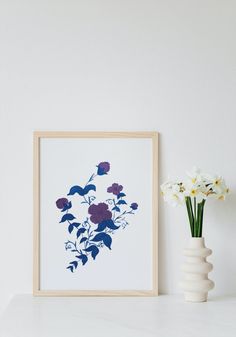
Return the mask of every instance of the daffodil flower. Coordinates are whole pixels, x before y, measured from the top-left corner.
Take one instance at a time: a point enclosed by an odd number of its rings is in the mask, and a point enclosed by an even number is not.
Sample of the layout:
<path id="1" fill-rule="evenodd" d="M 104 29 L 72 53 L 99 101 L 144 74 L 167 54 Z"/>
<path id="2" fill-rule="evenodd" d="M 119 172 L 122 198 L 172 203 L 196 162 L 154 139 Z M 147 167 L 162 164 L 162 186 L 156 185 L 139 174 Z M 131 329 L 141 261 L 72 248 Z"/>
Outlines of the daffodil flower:
<path id="1" fill-rule="evenodd" d="M 215 175 L 211 175 L 204 173 L 200 170 L 195 167 L 189 172 L 187 172 L 187 179 L 184 181 L 173 181 L 169 180 L 161 185 L 161 193 L 165 201 L 169 203 L 174 206 L 181 205 L 185 204 L 187 208 L 191 231 L 192 236 L 201 237 L 202 233 L 203 216 L 204 206 L 207 198 L 212 197 L 218 200 L 225 200 L 226 195 L 229 193 L 229 189 L 226 185 L 224 180 L 221 176 Z"/>

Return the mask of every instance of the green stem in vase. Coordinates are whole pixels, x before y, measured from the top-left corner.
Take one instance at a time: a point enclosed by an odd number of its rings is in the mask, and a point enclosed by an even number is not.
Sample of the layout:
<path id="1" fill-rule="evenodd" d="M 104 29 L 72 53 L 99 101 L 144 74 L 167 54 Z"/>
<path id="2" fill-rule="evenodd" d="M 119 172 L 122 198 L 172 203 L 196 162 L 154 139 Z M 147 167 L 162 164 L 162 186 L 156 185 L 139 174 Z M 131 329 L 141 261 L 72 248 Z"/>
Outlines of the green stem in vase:
<path id="1" fill-rule="evenodd" d="M 204 207 L 206 200 L 204 199 L 201 204 L 201 211 L 200 226 L 200 237 L 202 237 L 202 231 L 203 223 L 203 219 Z"/>
<path id="2" fill-rule="evenodd" d="M 185 200 L 188 216 L 190 225 L 191 235 L 194 236 L 194 219 L 192 207 L 191 199 L 190 197 L 186 197 Z"/>
<path id="3" fill-rule="evenodd" d="M 197 220 L 197 206 L 196 197 L 194 197 L 194 237 L 197 237 L 197 231 L 198 227 Z"/>
<path id="4" fill-rule="evenodd" d="M 202 203 L 198 203 L 197 208 L 197 222 L 196 220 L 197 224 L 197 237 L 201 237 L 201 217 L 202 207 Z"/>

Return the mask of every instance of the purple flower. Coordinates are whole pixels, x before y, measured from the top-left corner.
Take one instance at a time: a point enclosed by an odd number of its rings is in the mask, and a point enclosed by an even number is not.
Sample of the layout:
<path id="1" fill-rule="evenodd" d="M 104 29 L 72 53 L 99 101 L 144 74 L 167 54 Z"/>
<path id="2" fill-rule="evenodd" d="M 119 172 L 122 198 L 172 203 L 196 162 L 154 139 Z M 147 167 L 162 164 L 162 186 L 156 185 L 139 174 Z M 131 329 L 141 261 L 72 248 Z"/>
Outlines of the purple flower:
<path id="1" fill-rule="evenodd" d="M 114 193 L 112 194 L 117 195 L 123 190 L 123 186 L 118 184 L 119 183 L 113 183 L 112 186 L 108 187 L 107 190 L 108 193 Z"/>
<path id="2" fill-rule="evenodd" d="M 61 198 L 57 200 L 56 203 L 57 208 L 62 209 L 69 204 L 69 203 L 68 199 L 64 198 Z"/>
<path id="3" fill-rule="evenodd" d="M 90 219 L 94 224 L 97 224 L 103 221 L 103 220 L 107 220 L 112 218 L 112 213 L 109 211 L 108 206 L 106 203 L 99 203 L 98 205 L 94 204 L 90 205 L 90 206 L 88 209 L 88 213 L 91 214 Z"/>
<path id="4" fill-rule="evenodd" d="M 110 163 L 108 162 L 102 162 L 97 165 L 98 170 L 97 168 L 97 174 L 100 175 L 104 175 L 108 173 L 110 169 Z"/>
<path id="5" fill-rule="evenodd" d="M 136 203 L 132 203 L 130 206 L 131 209 L 133 210 L 137 210 L 138 206 L 138 204 Z"/>

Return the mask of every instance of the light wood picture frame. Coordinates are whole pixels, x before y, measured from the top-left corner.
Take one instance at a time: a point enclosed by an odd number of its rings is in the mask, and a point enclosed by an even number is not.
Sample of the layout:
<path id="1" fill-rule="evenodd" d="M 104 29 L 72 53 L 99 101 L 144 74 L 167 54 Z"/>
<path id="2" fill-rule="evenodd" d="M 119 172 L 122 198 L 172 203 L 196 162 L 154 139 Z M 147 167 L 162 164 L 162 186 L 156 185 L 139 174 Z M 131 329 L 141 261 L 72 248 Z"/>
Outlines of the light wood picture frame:
<path id="1" fill-rule="evenodd" d="M 158 132 L 81 132 L 35 131 L 34 136 L 34 183 L 33 290 L 34 296 L 158 296 Z"/>

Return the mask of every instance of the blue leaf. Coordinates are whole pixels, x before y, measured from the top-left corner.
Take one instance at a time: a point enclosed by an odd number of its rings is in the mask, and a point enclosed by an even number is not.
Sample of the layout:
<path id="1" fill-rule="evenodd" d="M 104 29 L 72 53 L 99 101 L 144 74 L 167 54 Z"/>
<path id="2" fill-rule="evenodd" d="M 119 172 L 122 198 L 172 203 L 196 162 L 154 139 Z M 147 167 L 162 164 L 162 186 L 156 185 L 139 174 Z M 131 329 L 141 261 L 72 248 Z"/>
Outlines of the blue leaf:
<path id="1" fill-rule="evenodd" d="M 68 213 L 64 215 L 63 216 L 60 222 L 60 223 L 70 220 L 68 221 L 75 219 L 75 218 L 72 214 Z"/>
<path id="2" fill-rule="evenodd" d="M 111 236 L 105 233 L 101 232 L 102 233 L 99 233 L 96 235 L 95 236 L 91 241 L 93 241 L 98 242 L 103 241 L 104 245 L 106 245 L 110 250 L 111 248 L 112 239 Z"/>
<path id="3" fill-rule="evenodd" d="M 105 220 L 98 224 L 98 226 L 96 230 L 94 231 L 96 232 L 100 232 L 105 231 L 103 230 L 107 227 L 114 230 L 120 228 L 118 227 L 114 224 L 113 220 L 109 219 L 110 220 Z"/>
<path id="4" fill-rule="evenodd" d="M 100 234 L 96 234 L 94 238 L 91 240 L 96 242 L 103 241 L 104 237 L 105 234 L 106 236 L 106 233 L 98 233 Z"/>
<path id="5" fill-rule="evenodd" d="M 71 234 L 74 228 L 73 224 L 70 224 L 68 227 L 68 232 Z"/>
<path id="6" fill-rule="evenodd" d="M 81 243 L 85 242 L 88 238 L 87 237 L 83 237 L 80 241 L 80 243 Z"/>
<path id="7" fill-rule="evenodd" d="M 111 209 L 118 212 L 120 212 L 120 208 L 116 206 Z"/>
<path id="8" fill-rule="evenodd" d="M 70 234 L 71 234 L 75 226 L 76 228 L 79 227 L 80 223 L 74 223 L 76 222 L 72 223 L 68 226 L 68 230 Z"/>
<path id="9" fill-rule="evenodd" d="M 80 223 L 73 222 L 72 225 L 77 228 L 80 227 L 78 226 L 82 224 Z"/>
<path id="10" fill-rule="evenodd" d="M 78 262 L 77 261 L 73 261 L 69 263 L 71 264 L 75 267 L 73 268 L 77 268 L 78 264 Z"/>
<path id="11" fill-rule="evenodd" d="M 65 205 L 63 209 L 60 211 L 63 212 L 71 208 L 72 206 L 71 200 L 69 203 Z"/>
<path id="12" fill-rule="evenodd" d="M 90 190 L 96 191 L 96 186 L 92 184 L 85 186 L 85 188 L 83 190 L 83 195 L 85 195 L 90 191 L 92 191 Z"/>
<path id="13" fill-rule="evenodd" d="M 80 235 L 86 231 L 86 229 L 84 228 L 80 228 L 77 232 L 77 237 L 78 239 Z"/>
<path id="14" fill-rule="evenodd" d="M 107 225 L 108 228 L 114 230 L 118 229 L 119 227 L 120 226 L 116 226 L 113 221 L 114 220 L 109 220 L 108 224 Z"/>
<path id="15" fill-rule="evenodd" d="M 77 257 L 77 258 L 81 259 L 83 265 L 87 263 L 86 262 L 88 261 L 88 259 L 87 255 L 83 254 L 75 257 Z"/>
<path id="16" fill-rule="evenodd" d="M 93 259 L 95 260 L 95 259 L 99 252 L 99 250 L 95 245 L 95 247 L 91 254 Z"/>
<path id="17" fill-rule="evenodd" d="M 106 227 L 107 226 L 106 221 L 102 221 L 104 222 L 99 223 L 97 229 L 96 228 L 95 232 L 102 232 Z"/>
<path id="18" fill-rule="evenodd" d="M 111 247 L 112 239 L 110 235 L 106 234 L 106 235 L 103 240 L 104 245 L 107 246 L 111 251 Z"/>
<path id="19" fill-rule="evenodd" d="M 71 187 L 71 188 L 68 194 L 66 195 L 75 195 L 73 194 L 77 193 L 82 196 L 84 195 L 84 189 L 82 187 L 78 186 L 75 186 Z"/>
<path id="20" fill-rule="evenodd" d="M 73 267 L 72 266 L 68 266 L 67 269 L 70 269 L 71 272 L 73 272 Z"/>
<path id="21" fill-rule="evenodd" d="M 84 249 L 84 251 L 89 252 L 91 252 L 92 258 L 95 260 L 96 257 L 99 252 L 99 249 L 96 247 L 98 246 L 92 245 L 86 249 Z"/>
<path id="22" fill-rule="evenodd" d="M 94 247 L 98 248 L 94 245 L 89 246 L 88 248 L 84 249 L 84 251 L 89 252 L 91 252 L 94 248 Z"/>
<path id="23" fill-rule="evenodd" d="M 126 194 L 122 192 L 118 194 L 117 197 L 118 199 L 122 197 L 126 196 Z"/>
<path id="24" fill-rule="evenodd" d="M 119 200 L 117 204 L 119 205 L 123 204 L 127 204 L 125 200 Z"/>
<path id="25" fill-rule="evenodd" d="M 109 219 L 110 220 L 105 220 L 100 223 L 99 224 L 96 230 L 94 231 L 98 232 L 102 232 L 107 226 L 107 228 L 115 230 L 119 228 L 119 227 L 115 225 L 113 220 Z"/>

